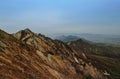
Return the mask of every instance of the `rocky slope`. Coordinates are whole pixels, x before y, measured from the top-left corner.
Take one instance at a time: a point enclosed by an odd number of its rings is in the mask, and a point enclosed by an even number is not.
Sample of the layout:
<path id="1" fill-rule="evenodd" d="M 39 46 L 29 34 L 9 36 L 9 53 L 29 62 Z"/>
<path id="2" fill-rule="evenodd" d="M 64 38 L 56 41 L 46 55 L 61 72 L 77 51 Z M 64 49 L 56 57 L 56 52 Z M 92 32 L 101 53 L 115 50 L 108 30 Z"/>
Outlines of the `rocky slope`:
<path id="1" fill-rule="evenodd" d="M 68 45 L 72 48 L 78 52 L 79 52 L 83 51 L 84 53 L 89 54 L 95 55 L 108 57 L 113 58 L 120 58 L 120 47 L 116 47 L 111 45 L 108 46 L 99 44 L 97 43 L 93 43 L 88 41 L 82 40 L 84 39 L 80 39 L 78 40 L 67 42 Z"/>
<path id="2" fill-rule="evenodd" d="M 98 68 L 102 68 L 106 70 L 110 73 L 112 77 L 111 79 L 120 79 L 120 67 L 119 69 L 120 65 L 120 47 L 109 46 L 101 45 L 94 43 L 89 42 L 82 39 L 78 39 L 80 40 L 72 41 L 67 43 L 68 45 L 79 53 L 83 52 L 84 53 L 87 55 L 88 60 L 90 60 L 93 65 L 94 63 L 94 66 Z M 101 66 L 100 64 L 101 62 Z"/>
<path id="3" fill-rule="evenodd" d="M 29 30 L 30 29 L 24 29 L 26 30 L 22 30 L 12 35 L 0 30 L 0 79 L 109 79 L 110 75 L 105 69 L 95 67 L 89 60 L 86 55 L 82 52 L 79 52 L 79 53 L 74 50 L 67 45 L 62 42 L 57 40 L 53 40 L 40 34 L 36 34 Z"/>

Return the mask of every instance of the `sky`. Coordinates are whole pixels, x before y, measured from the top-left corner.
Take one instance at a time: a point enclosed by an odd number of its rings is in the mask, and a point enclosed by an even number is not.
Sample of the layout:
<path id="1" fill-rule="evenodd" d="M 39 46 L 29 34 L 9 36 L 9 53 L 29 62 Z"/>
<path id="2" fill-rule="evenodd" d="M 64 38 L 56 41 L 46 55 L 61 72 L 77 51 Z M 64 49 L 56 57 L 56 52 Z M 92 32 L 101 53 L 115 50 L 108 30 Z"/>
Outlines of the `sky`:
<path id="1" fill-rule="evenodd" d="M 0 0 L 0 29 L 2 29 L 10 33 L 13 33 L 18 31 L 19 30 L 23 29 L 28 28 L 37 33 L 47 34 L 64 33 L 84 33 L 103 34 L 115 34 L 120 35 L 120 0 Z"/>

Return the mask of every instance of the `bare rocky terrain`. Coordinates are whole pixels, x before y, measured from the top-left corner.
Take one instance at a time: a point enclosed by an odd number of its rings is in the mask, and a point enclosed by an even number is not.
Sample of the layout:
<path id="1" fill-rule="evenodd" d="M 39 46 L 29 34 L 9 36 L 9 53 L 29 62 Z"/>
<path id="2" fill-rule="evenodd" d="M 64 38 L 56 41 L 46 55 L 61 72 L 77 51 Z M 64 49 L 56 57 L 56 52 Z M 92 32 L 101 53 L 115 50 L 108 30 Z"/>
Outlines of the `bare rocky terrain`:
<path id="1" fill-rule="evenodd" d="M 45 35 L 37 34 L 33 33 L 31 30 L 27 29 L 25 29 L 13 34 L 9 34 L 1 30 L 0 31 L 0 79 L 109 79 L 111 78 L 111 74 L 104 68 L 102 68 L 102 61 L 101 63 L 97 63 L 97 65 L 101 66 L 101 67 L 97 67 L 94 62 L 95 62 L 97 58 L 93 60 L 93 59 L 89 57 L 83 52 L 82 51 L 78 52 L 66 44 L 58 40 L 53 40 L 50 38 L 43 36 Z"/>

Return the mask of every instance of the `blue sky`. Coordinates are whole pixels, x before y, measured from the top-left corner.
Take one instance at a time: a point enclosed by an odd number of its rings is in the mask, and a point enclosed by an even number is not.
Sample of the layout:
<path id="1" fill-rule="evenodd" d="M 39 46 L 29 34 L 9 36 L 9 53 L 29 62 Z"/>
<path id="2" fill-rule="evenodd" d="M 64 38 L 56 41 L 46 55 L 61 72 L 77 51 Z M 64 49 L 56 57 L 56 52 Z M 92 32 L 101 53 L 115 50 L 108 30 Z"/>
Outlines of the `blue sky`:
<path id="1" fill-rule="evenodd" d="M 47 34 L 58 33 L 86 33 L 105 34 L 120 34 L 120 0 L 1 0 L 0 3 L 0 28 L 10 33 L 13 33 L 17 31 L 25 28 L 29 28 L 33 31 L 39 33 Z"/>

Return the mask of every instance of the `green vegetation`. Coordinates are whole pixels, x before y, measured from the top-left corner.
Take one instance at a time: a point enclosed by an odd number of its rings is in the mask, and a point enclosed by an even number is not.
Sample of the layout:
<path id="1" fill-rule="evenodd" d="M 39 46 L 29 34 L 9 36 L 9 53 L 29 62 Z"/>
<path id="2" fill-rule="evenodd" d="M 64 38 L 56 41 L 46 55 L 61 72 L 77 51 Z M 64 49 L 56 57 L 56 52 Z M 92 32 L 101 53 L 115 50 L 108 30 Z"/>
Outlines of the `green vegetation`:
<path id="1" fill-rule="evenodd" d="M 119 69 L 120 65 L 120 47 L 118 46 L 109 45 L 103 44 L 90 43 L 83 40 L 76 40 L 78 41 L 73 41 L 69 43 L 70 48 L 71 47 L 79 53 L 81 53 L 82 50 L 87 55 L 88 59 L 89 62 L 93 62 L 91 63 L 96 67 L 101 70 L 101 69 L 105 70 L 110 73 L 111 77 L 108 79 L 120 79 L 120 67 Z"/>
<path id="2" fill-rule="evenodd" d="M 108 45 L 98 44 L 89 42 L 88 40 L 88 42 L 82 39 L 80 40 L 68 42 L 69 46 L 75 49 L 77 52 L 82 51 L 87 54 L 88 54 L 92 55 L 90 54 L 94 55 L 103 56 L 113 58 L 120 58 L 120 47 L 119 46 L 115 47 L 117 46 Z"/>
<path id="3" fill-rule="evenodd" d="M 116 59 L 107 57 L 92 55 L 89 56 L 91 61 L 92 61 L 92 65 L 93 64 L 100 69 L 102 68 L 103 69 L 107 70 L 107 72 L 109 72 L 112 77 L 109 79 L 120 79 L 120 59 Z M 100 65 L 98 65 L 99 62 Z"/>

